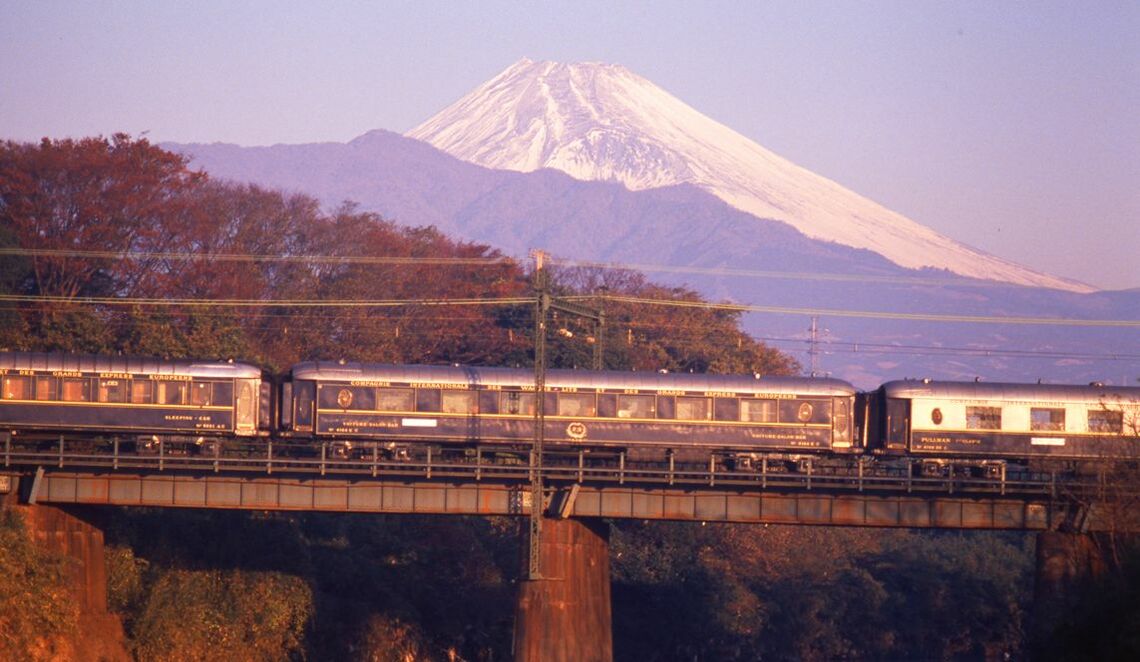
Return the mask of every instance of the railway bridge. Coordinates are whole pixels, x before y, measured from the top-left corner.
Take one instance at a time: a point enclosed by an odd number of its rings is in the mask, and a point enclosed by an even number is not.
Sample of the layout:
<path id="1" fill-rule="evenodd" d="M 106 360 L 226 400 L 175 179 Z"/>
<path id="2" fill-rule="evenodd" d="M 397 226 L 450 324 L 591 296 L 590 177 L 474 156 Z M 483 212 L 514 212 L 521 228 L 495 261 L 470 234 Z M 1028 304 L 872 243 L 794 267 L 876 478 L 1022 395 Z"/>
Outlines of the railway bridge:
<path id="1" fill-rule="evenodd" d="M 328 446 L 249 445 L 161 447 L 152 452 L 121 448 L 117 442 L 61 438 L 33 441 L 9 435 L 0 438 L 0 491 L 10 506 L 27 508 L 36 538 L 75 559 L 75 580 L 82 608 L 95 612 L 106 611 L 101 532 L 77 514 L 76 506 L 116 506 L 530 517 L 537 509 L 544 516 L 541 539 L 533 550 L 540 554 L 545 578 L 521 582 L 516 618 L 515 648 L 518 660 L 611 659 L 607 519 L 961 529 L 998 529 L 1038 531 L 1038 598 L 1058 590 L 1088 563 L 1072 563 L 1073 555 L 1091 555 L 1085 532 L 1133 527 L 1134 487 L 1121 487 L 1104 474 L 1077 478 L 1053 473 L 995 477 L 919 477 L 909 470 L 893 475 L 864 475 L 862 469 L 841 475 L 778 471 L 766 466 L 732 470 L 710 456 L 708 462 L 638 464 L 619 454 L 601 457 L 582 453 L 537 458 L 473 453 L 401 461 L 382 458 L 377 452 L 351 453 Z M 535 473 L 543 487 L 541 504 L 534 497 Z"/>

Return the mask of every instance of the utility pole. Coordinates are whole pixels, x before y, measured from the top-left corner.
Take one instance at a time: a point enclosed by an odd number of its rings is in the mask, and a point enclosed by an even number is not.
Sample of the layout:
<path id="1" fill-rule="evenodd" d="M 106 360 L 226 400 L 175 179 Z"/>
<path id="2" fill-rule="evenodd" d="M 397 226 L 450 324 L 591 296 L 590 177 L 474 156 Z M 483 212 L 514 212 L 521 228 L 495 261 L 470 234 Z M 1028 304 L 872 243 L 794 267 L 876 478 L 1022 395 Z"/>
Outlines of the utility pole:
<path id="1" fill-rule="evenodd" d="M 544 492 L 542 480 L 542 470 L 545 430 L 545 354 L 547 315 L 550 305 L 547 276 L 543 263 L 545 255 L 540 249 L 534 252 L 535 265 L 534 284 L 536 301 L 535 318 L 535 424 L 532 452 L 530 460 L 531 502 L 528 574 L 530 581 L 542 579 L 540 546 L 544 501 Z"/>
<path id="2" fill-rule="evenodd" d="M 531 580 L 541 579 L 540 543 L 544 509 L 544 490 L 542 477 L 545 434 L 546 348 L 547 323 L 550 310 L 555 310 L 594 321 L 593 369 L 600 370 L 603 366 L 603 337 L 605 321 L 604 311 L 592 309 L 552 297 L 549 291 L 549 277 L 545 267 L 546 253 L 536 249 L 533 253 L 535 264 L 534 279 L 535 301 L 535 426 L 530 464 L 530 490 L 531 500 L 528 575 Z"/>
<path id="3" fill-rule="evenodd" d="M 816 375 L 819 367 L 818 362 L 818 318 L 814 315 L 811 319 L 809 349 L 810 364 L 812 377 Z"/>

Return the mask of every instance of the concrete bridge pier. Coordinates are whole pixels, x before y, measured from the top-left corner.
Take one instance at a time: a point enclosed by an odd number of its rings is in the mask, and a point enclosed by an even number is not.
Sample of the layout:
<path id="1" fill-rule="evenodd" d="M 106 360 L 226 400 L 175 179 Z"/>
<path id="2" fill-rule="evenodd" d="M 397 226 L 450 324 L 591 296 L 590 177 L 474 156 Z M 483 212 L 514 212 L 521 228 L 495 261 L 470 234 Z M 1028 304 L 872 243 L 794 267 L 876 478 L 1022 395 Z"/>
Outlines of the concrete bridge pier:
<path id="1" fill-rule="evenodd" d="M 543 522 L 540 550 L 543 579 L 520 581 L 514 632 L 514 654 L 517 662 L 611 662 L 613 658 L 608 527 L 602 520 L 548 519 Z"/>
<path id="2" fill-rule="evenodd" d="M 72 512 L 53 506 L 36 504 L 21 507 L 29 533 L 39 548 L 64 557 L 67 561 L 66 565 L 70 586 L 82 614 L 103 614 L 107 613 L 106 573 L 103 530 Z"/>
<path id="3" fill-rule="evenodd" d="M 78 608 L 78 631 L 75 641 L 74 659 L 89 660 L 127 661 L 132 658 L 123 646 L 124 636 L 121 622 L 118 617 L 108 611 L 107 592 L 107 575 L 104 550 L 104 534 L 82 508 L 66 509 L 44 504 L 19 504 L 16 489 L 3 497 L 3 507 L 13 509 L 22 514 L 29 537 L 41 550 L 64 558 L 68 587 Z"/>

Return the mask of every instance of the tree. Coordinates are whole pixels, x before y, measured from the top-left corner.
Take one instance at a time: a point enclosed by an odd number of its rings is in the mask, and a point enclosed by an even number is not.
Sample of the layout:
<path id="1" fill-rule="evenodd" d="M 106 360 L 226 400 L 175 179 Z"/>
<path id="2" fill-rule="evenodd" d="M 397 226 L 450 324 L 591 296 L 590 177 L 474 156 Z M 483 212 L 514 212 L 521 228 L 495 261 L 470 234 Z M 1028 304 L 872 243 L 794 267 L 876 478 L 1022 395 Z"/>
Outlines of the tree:
<path id="1" fill-rule="evenodd" d="M 119 133 L 109 139 L 55 140 L 45 139 L 37 145 L 6 141 L 0 145 L 0 227 L 8 228 L 12 243 L 22 248 L 55 251 L 54 255 L 31 255 L 21 281 L 15 284 L 14 293 L 54 297 L 63 299 L 23 308 L 26 325 L 36 334 L 40 349 L 103 351 L 113 346 L 113 335 L 106 330 L 107 312 L 100 308 L 74 306 L 68 300 L 83 296 L 113 296 L 123 294 L 131 281 L 139 277 L 131 264 L 108 258 L 104 254 L 161 249 L 167 240 L 164 230 L 183 208 L 184 194 L 202 184 L 205 175 L 188 171 L 184 158 Z M 98 252 L 97 257 L 83 256 L 78 252 Z"/>
<path id="2" fill-rule="evenodd" d="M 604 305 L 607 324 L 604 341 L 606 367 L 610 369 L 731 374 L 796 374 L 800 367 L 793 359 L 753 339 L 740 330 L 740 313 L 702 305 L 707 302 L 697 292 L 681 287 L 666 287 L 649 282 L 644 275 L 636 272 L 580 268 L 554 269 L 554 290 L 561 295 L 598 296 L 597 303 L 585 302 L 595 307 Z M 568 341 L 549 345 L 550 365 L 560 367 L 589 367 L 592 347 L 581 342 Z M 679 303 L 683 305 L 668 305 L 607 300 L 608 296 Z M 589 334 L 576 319 L 557 320 L 579 331 L 575 336 L 584 337 Z"/>
<path id="3" fill-rule="evenodd" d="M 109 140 L 101 138 L 54 140 L 45 139 L 37 145 L 6 141 L 0 145 L 0 217 L 22 246 L 40 249 L 118 252 L 160 250 L 167 240 L 163 232 L 170 218 L 181 209 L 182 194 L 204 182 L 205 175 L 188 171 L 185 158 L 150 145 L 145 139 L 133 140 L 124 134 L 116 134 Z M 113 294 L 125 275 L 114 260 L 81 258 L 72 255 L 34 256 L 27 291 L 69 298 L 85 294 Z"/>

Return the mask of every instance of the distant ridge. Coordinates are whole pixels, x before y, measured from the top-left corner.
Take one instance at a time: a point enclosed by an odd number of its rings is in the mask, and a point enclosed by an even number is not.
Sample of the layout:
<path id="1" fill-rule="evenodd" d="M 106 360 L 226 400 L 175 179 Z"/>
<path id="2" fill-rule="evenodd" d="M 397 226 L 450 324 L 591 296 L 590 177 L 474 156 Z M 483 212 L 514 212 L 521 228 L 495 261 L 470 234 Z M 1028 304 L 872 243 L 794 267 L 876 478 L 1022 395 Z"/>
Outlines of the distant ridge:
<path id="1" fill-rule="evenodd" d="M 596 63 L 564 64 L 521 60 L 408 133 L 460 159 L 491 168 L 528 172 L 551 167 L 584 181 L 614 181 L 637 191 L 681 184 L 692 184 L 757 217 L 784 221 L 810 237 L 874 251 L 903 267 L 933 267 L 976 278 L 1080 292 L 1095 290 L 1086 284 L 1041 273 L 959 243 L 783 158 L 725 126 L 711 120 L 647 80 L 620 66 Z"/>

